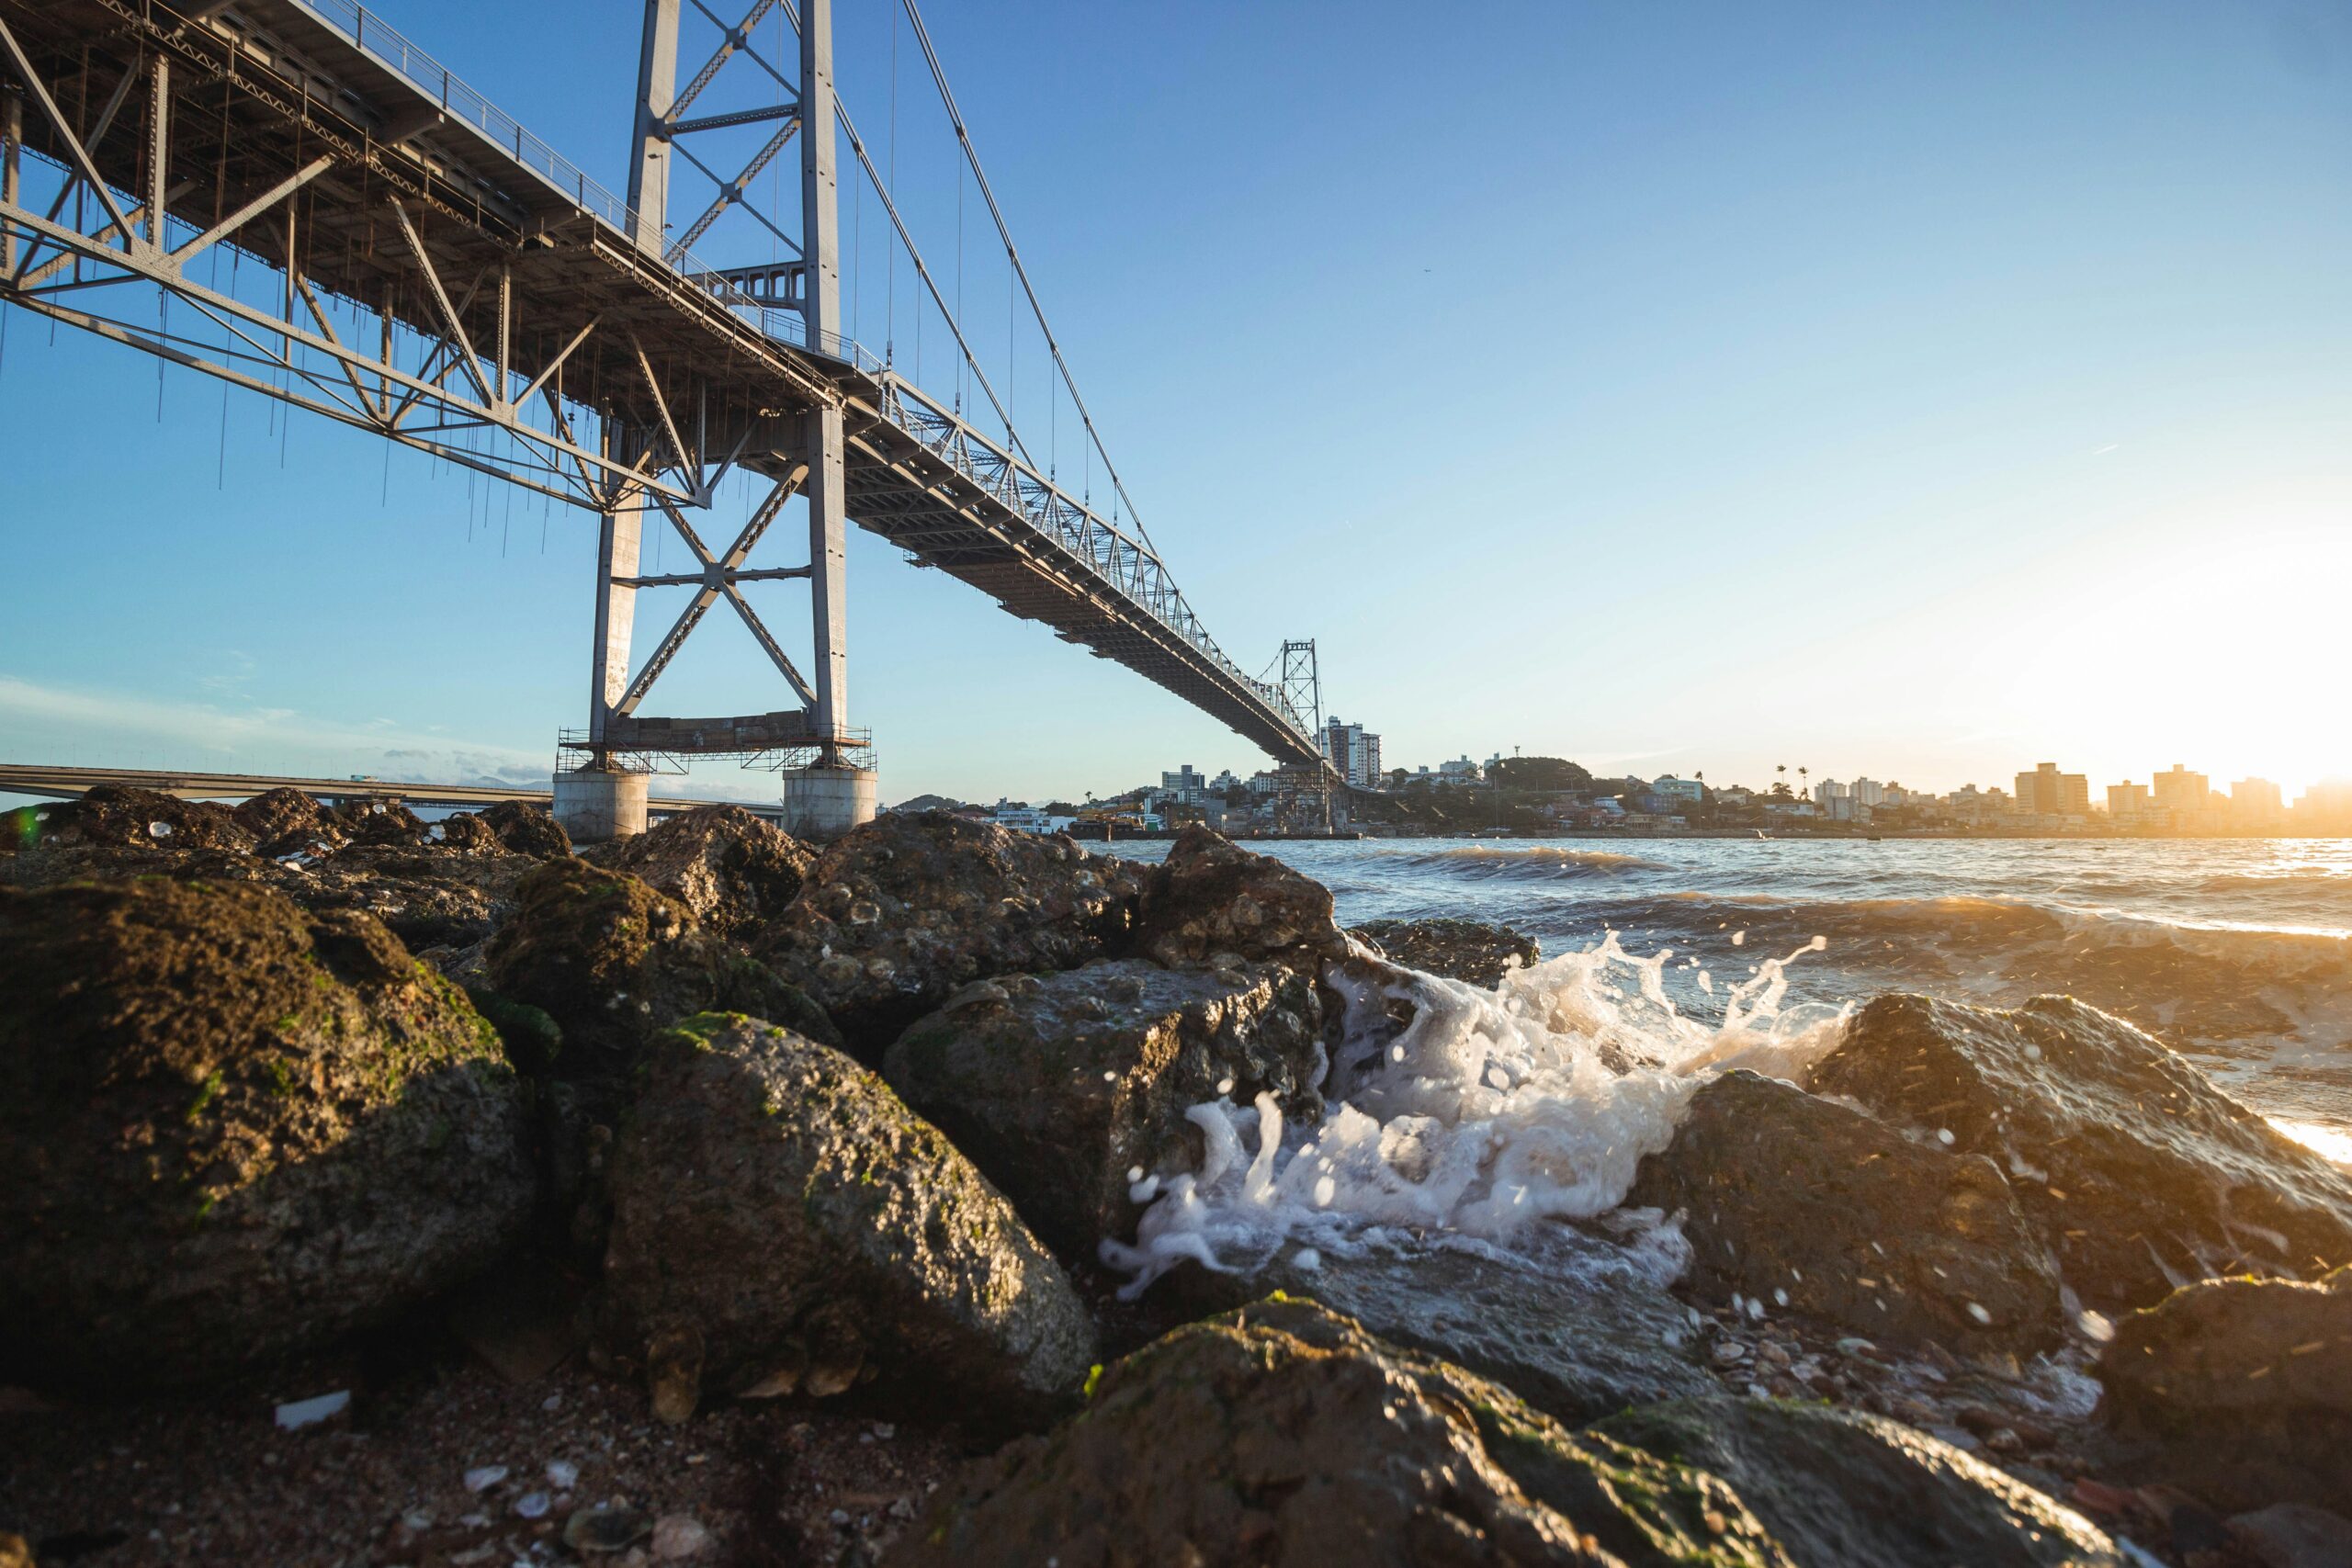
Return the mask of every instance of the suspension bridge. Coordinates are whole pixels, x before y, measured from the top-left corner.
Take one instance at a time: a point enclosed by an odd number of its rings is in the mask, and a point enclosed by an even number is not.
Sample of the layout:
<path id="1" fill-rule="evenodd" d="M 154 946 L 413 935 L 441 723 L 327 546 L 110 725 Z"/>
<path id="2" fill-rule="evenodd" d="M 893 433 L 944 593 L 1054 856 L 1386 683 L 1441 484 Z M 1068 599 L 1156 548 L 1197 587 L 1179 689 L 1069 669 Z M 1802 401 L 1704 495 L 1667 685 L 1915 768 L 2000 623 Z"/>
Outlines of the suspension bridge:
<path id="1" fill-rule="evenodd" d="M 586 512 L 599 518 L 586 725 L 562 732 L 552 798 L 575 838 L 642 830 L 652 772 L 702 755 L 768 760 L 783 773 L 786 818 L 805 830 L 834 833 L 874 814 L 871 735 L 850 723 L 844 546 L 851 522 L 1212 715 L 1317 790 L 1327 782 L 1312 644 L 1295 643 L 1256 677 L 1227 657 L 1184 598 L 1136 513 L 1044 313 L 914 0 L 894 0 L 889 143 L 879 160 L 834 88 L 831 0 L 750 0 L 735 21 L 697 0 L 646 0 L 626 195 L 615 196 L 371 12 L 343 0 L 0 0 L 0 300 Z M 1050 419 L 1075 419 L 1087 478 L 1075 495 L 1021 429 L 963 318 L 963 202 L 972 190 L 1052 378 Z M 953 342 L 943 385 L 845 333 L 839 184 L 846 175 L 888 236 L 892 312 L 905 266 L 916 315 Z M 956 141 L 957 226 L 953 274 L 925 255 L 896 194 L 899 14 Z M 707 614 L 723 604 L 749 632 L 780 682 L 781 706 L 761 714 L 673 717 L 646 710 L 648 695 Z M 754 608 L 747 584 L 805 582 L 811 626 L 805 666 Z M 636 659 L 639 594 L 688 590 L 671 625 Z M 682 571 L 643 570 L 647 529 L 668 527 L 689 555 Z M 806 524 L 806 561 L 754 566 L 755 548 Z M 797 200 L 785 199 L 786 159 L 797 156 Z"/>

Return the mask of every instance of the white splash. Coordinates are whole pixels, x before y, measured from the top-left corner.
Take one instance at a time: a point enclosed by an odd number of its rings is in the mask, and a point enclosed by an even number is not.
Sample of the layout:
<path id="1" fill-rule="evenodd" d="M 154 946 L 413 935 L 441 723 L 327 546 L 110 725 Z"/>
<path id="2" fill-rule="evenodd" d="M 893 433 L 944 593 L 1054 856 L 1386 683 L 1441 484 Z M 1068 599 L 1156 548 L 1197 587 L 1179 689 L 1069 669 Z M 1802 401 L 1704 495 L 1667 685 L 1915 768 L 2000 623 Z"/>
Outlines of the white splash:
<path id="1" fill-rule="evenodd" d="M 1368 1230 L 1447 1235 L 1511 1246 L 1537 1221 L 1594 1219 L 1620 1205 L 1644 1156 L 1664 1148 L 1702 1074 L 1740 1066 L 1794 1081 L 1839 1041 L 1847 1010 L 1816 1004 L 1785 1009 L 1787 963 L 1827 945 L 1819 937 L 1725 992 L 1724 1016 L 1712 1023 L 1682 1015 L 1664 991 L 1663 970 L 1672 953 L 1630 955 L 1611 932 L 1597 947 L 1507 973 L 1496 990 L 1369 963 L 1333 965 L 1326 979 L 1346 1000 L 1343 1034 L 1322 1085 L 1329 1110 L 1319 1126 L 1289 1128 L 1271 1095 L 1244 1107 L 1221 1098 L 1188 1109 L 1205 1147 L 1198 1171 L 1153 1173 L 1134 1245 L 1104 1240 L 1102 1260 L 1132 1276 L 1122 1294 L 1131 1299 L 1183 1259 L 1220 1271 L 1256 1268 L 1292 1239 L 1329 1253 L 1350 1251 Z M 1410 1003 L 1412 1019 L 1400 1032 L 1390 1020 L 1389 1003 Z"/>

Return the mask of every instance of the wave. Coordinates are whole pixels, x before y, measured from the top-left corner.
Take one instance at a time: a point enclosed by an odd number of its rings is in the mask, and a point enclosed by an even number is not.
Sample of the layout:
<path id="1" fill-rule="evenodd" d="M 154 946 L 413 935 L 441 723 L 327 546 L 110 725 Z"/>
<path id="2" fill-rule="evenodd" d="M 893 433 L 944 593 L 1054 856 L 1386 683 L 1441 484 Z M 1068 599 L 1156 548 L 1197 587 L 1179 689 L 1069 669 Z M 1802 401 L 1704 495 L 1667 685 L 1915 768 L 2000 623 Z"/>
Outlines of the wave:
<path id="1" fill-rule="evenodd" d="M 1665 1148 L 1702 1071 L 1745 1065 L 1796 1080 L 1842 1038 L 1846 1009 L 1788 1004 L 1787 965 L 1818 947 L 1769 959 L 1699 1019 L 1668 997 L 1663 978 L 1670 953 L 1634 956 L 1611 934 L 1595 946 L 1509 974 L 1495 991 L 1388 965 L 1335 965 L 1326 976 L 1346 1000 L 1340 1035 L 1321 1084 L 1329 1111 L 1317 1126 L 1290 1126 L 1271 1094 L 1245 1107 L 1222 1099 L 1190 1108 L 1186 1116 L 1204 1134 L 1204 1157 L 1197 1172 L 1140 1178 L 1132 1195 L 1147 1204 L 1133 1245 L 1105 1239 L 1102 1261 L 1129 1274 L 1127 1298 L 1186 1258 L 1220 1272 L 1260 1268 L 1284 1244 L 1343 1255 L 1373 1241 L 1432 1233 L 1537 1252 L 1558 1240 L 1561 1222 L 1600 1220 L 1623 1202 L 1642 1156 Z M 1654 1213 L 1611 1216 L 1628 1256 L 1663 1282 L 1688 1257 L 1678 1233 Z"/>
<path id="2" fill-rule="evenodd" d="M 2191 923 L 2106 910 L 1973 897 L 1800 901 L 1701 895 L 1613 900 L 1573 912 L 1578 920 L 1682 949 L 1690 971 L 1739 972 L 1754 952 L 1824 938 L 1827 953 L 1810 979 L 1845 994 L 1879 989 L 1925 989 L 1995 1005 L 2011 1005 L 2035 994 L 2066 993 L 2130 1020 L 2181 1048 L 2239 1055 L 2257 1048 L 2352 1049 L 2352 939 L 2331 933 Z"/>
<path id="3" fill-rule="evenodd" d="M 1474 875 L 1515 875 L 1546 880 L 1583 874 L 1607 874 L 1670 869 L 1663 863 L 1628 853 L 1540 844 L 1525 846 L 1474 843 L 1424 850 L 1375 852 L 1381 857 L 1392 857 L 1406 865 Z"/>

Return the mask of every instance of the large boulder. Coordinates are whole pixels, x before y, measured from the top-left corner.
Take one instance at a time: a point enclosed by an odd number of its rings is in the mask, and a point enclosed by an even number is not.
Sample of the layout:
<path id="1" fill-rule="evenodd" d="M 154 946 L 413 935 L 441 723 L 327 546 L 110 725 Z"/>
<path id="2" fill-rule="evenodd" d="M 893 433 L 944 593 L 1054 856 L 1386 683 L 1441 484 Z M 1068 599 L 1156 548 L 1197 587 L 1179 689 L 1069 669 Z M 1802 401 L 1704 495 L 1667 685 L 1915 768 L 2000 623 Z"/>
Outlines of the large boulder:
<path id="1" fill-rule="evenodd" d="M 2066 1332 L 2056 1267 L 2044 1240 L 2026 1221 L 2006 1179 L 1990 1159 L 1910 1140 L 1870 1116 L 1748 1071 L 1733 1071 L 1704 1084 L 1693 1096 L 1668 1149 L 1644 1157 L 1627 1202 L 1682 1213 L 1693 1258 L 1687 1279 L 1697 1294 L 1720 1303 L 1735 1293 L 1851 1328 L 1870 1338 L 1915 1345 L 1929 1339 L 1960 1349 L 2034 1350 L 2059 1343 Z"/>
<path id="2" fill-rule="evenodd" d="M 1227 956 L 1286 963 L 1314 974 L 1322 962 L 1347 956 L 1350 942 L 1334 919 L 1332 896 L 1327 888 L 1274 858 L 1242 850 L 1212 830 L 1197 825 L 1184 829 L 1144 887 L 1136 919 L 1135 951 L 1170 967 L 1217 962 Z"/>
<path id="3" fill-rule="evenodd" d="M 2217 1089 L 2192 1066 L 2133 1026 L 2067 998 L 2042 997 L 2003 1011 L 1898 994 L 1875 998 L 1852 1020 L 1843 1043 L 1814 1070 L 1809 1086 L 1819 1093 L 1849 1096 L 1884 1119 L 1911 1126 L 1958 1153 L 1987 1155 L 2010 1176 L 2022 1210 L 2055 1249 L 2065 1280 L 2086 1304 L 2108 1312 L 2150 1305 L 2188 1280 L 2245 1271 L 2307 1277 L 2352 1259 L 2352 1179 Z"/>
<path id="4" fill-rule="evenodd" d="M 427 824 L 400 801 L 356 799 L 345 802 L 327 814 L 327 820 L 352 844 L 378 848 L 400 848 L 422 846 L 428 841 Z"/>
<path id="5" fill-rule="evenodd" d="M 1288 1116 L 1311 1122 L 1320 1116 L 1321 1015 L 1313 982 L 1285 968 L 1256 966 L 1177 973 L 1137 960 L 1122 959 L 1044 976 L 1014 976 L 969 985 L 942 1010 L 912 1024 L 884 1055 L 883 1075 L 916 1111 L 941 1127 L 1012 1200 L 1037 1233 L 1063 1253 L 1091 1258 L 1102 1239 L 1131 1235 L 1137 1206 L 1128 1193 L 1138 1175 L 1170 1175 L 1200 1168 L 1203 1134 L 1185 1118 L 1187 1108 L 1225 1096 L 1244 1104 L 1271 1092 Z"/>
<path id="6" fill-rule="evenodd" d="M 327 824 L 325 815 L 312 796 L 289 786 L 280 786 L 248 798 L 233 808 L 232 816 L 252 835 L 260 852 L 276 855 L 305 852 L 325 833 L 338 833 Z"/>
<path id="7" fill-rule="evenodd" d="M 1274 1300 L 1173 1332 L 1103 1371 L 1085 1410 L 1048 1435 L 1015 1442 L 949 1483 L 884 1558 L 889 1568 L 961 1568 L 967 1563 L 1057 1563 L 1060 1568 L 1246 1563 L 1266 1568 L 1397 1568 L 1425 1564 L 1663 1568 L 1664 1564 L 1791 1566 L 1739 1497 L 1712 1475 L 1607 1438 L 1572 1434 L 1487 1379 L 1385 1343 L 1312 1302 Z"/>
<path id="8" fill-rule="evenodd" d="M 569 1079 L 611 1078 L 624 1074 L 642 1043 L 680 1019 L 711 1010 L 757 1011 L 820 1039 L 831 1039 L 831 1025 L 799 991 L 768 969 L 702 933 L 690 910 L 632 876 L 569 857 L 541 863 L 516 885 L 514 910 L 485 949 L 483 969 L 488 987 L 506 998 L 543 1010 L 560 1029 L 563 1044 L 557 1075 Z"/>
<path id="9" fill-rule="evenodd" d="M 1487 989 L 1498 987 L 1506 974 L 1534 965 L 1541 957 L 1540 941 L 1504 924 L 1454 918 L 1417 919 L 1375 919 L 1351 928 L 1350 934 L 1369 942 L 1395 964 Z"/>
<path id="10" fill-rule="evenodd" d="M 685 1021 L 650 1051 L 644 1088 L 616 1145 L 609 1180 L 614 1214 L 605 1274 L 617 1349 L 647 1354 L 659 1391 L 666 1380 L 673 1416 L 693 1404 L 692 1391 L 836 1393 L 862 1375 L 876 1375 L 910 1398 L 934 1393 L 957 1401 L 978 1426 L 1037 1416 L 1077 1391 L 1094 1352 L 1093 1325 L 1072 1285 L 1001 1196 L 937 1131 L 912 1114 L 879 1078 L 840 1052 L 757 1019 L 711 1014 Z M 681 1401 L 677 1368 L 697 1367 Z"/>
<path id="11" fill-rule="evenodd" d="M 2352 1496 L 2352 1267 L 2313 1283 L 2245 1278 L 2207 1280 L 2180 1289 L 2153 1308 L 2120 1319 L 2099 1367 L 2110 1416 L 2125 1433 L 2153 1438 L 2157 1450 L 2140 1461 L 2148 1477 L 2175 1483 L 2227 1507 L 2254 1507 L 2282 1499 L 2337 1506 Z"/>
<path id="12" fill-rule="evenodd" d="M 107 785 L 93 788 L 67 807 L 53 808 L 42 821 L 41 839 L 62 844 L 121 849 L 219 850 L 247 852 L 254 847 L 254 837 L 228 808 L 209 801 L 187 801 L 166 794 L 134 787 Z"/>
<path id="13" fill-rule="evenodd" d="M 598 863 L 636 875 L 692 910 L 706 930 L 721 937 L 744 938 L 784 912 L 796 897 L 817 857 L 814 851 L 739 805 L 701 807 L 669 818 L 645 833 L 611 841 L 588 852 Z"/>
<path id="14" fill-rule="evenodd" d="M 428 842 L 456 852 L 470 854 L 493 854 L 509 852 L 494 830 L 476 814 L 454 813 L 428 826 L 425 836 Z"/>
<path id="15" fill-rule="evenodd" d="M 1593 1430 L 1650 1453 L 1707 1472 L 1727 1483 L 1793 1561 L 1809 1568 L 2124 1568 L 2127 1559 L 2109 1537 L 2079 1514 L 2005 1472 L 1921 1432 L 1883 1417 L 1796 1403 L 1715 1399 L 1649 1406 L 1605 1420 Z"/>
<path id="16" fill-rule="evenodd" d="M 480 813 L 481 821 L 492 829 L 509 852 L 546 859 L 561 858 L 572 852 L 568 835 L 546 807 L 511 800 L 496 803 Z"/>
<path id="17" fill-rule="evenodd" d="M 978 978 L 1070 969 L 1125 945 L 1141 872 L 1132 863 L 1090 855 L 1066 836 L 1034 837 L 936 812 L 890 814 L 854 829 L 820 854 L 793 905 L 764 931 L 754 951 L 822 1005 L 854 1049 L 873 1060 L 910 1023 L 944 1004 L 952 993 Z"/>
<path id="18" fill-rule="evenodd" d="M 487 1263 L 517 1234 L 532 1202 L 523 1089 L 466 999 L 369 918 L 350 913 L 311 914 L 267 888 L 151 880 L 0 893 L 0 1380 L 119 1385 L 199 1379 L 322 1344 L 346 1330 L 380 1321 Z"/>

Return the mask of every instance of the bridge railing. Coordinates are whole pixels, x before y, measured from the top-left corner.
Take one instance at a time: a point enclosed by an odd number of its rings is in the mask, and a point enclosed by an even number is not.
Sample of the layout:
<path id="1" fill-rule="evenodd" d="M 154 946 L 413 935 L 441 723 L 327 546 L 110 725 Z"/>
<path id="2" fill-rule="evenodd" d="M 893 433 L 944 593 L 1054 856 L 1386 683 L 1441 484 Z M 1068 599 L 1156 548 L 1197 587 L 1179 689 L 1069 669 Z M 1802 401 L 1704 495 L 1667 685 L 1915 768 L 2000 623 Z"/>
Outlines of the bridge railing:
<path id="1" fill-rule="evenodd" d="M 1090 567 L 1118 593 L 1183 640 L 1234 683 L 1255 696 L 1311 744 L 1314 739 L 1280 688 L 1249 674 L 1225 654 L 1190 606 L 1156 553 L 1080 500 L 1071 497 L 1025 462 L 899 376 L 883 375 L 884 413 L 901 430 L 947 463 L 975 487 L 1014 512 Z"/>
<path id="2" fill-rule="evenodd" d="M 469 127 L 571 201 L 582 213 L 605 225 L 623 240 L 634 243 L 638 224 L 634 209 L 474 89 L 436 59 L 356 0 L 294 0 L 295 4 L 438 103 L 445 115 Z M 760 301 L 689 252 L 673 246 L 663 265 L 769 338 L 836 357 L 871 375 L 881 370 L 884 364 L 850 337 L 831 333 L 812 335 L 799 312 Z"/>

